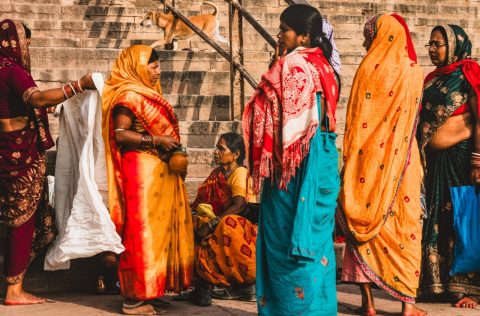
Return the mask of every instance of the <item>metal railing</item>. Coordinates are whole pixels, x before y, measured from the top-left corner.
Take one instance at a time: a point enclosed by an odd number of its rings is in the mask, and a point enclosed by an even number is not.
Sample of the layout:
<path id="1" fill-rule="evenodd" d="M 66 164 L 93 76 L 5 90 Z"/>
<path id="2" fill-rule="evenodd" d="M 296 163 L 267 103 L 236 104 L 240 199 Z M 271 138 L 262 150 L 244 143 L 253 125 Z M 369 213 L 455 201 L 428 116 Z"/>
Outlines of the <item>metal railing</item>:
<path id="1" fill-rule="evenodd" d="M 243 19 L 245 19 L 266 41 L 272 48 L 276 47 L 276 41 L 255 19 L 242 5 L 242 0 L 225 0 L 229 5 L 229 39 L 230 43 L 228 52 L 215 42 L 206 34 L 192 23 L 179 10 L 175 8 L 175 1 L 161 0 L 159 1 L 164 4 L 164 9 L 169 11 L 177 18 L 183 22 L 230 63 L 230 121 L 236 117 L 235 113 L 242 114 L 245 104 L 245 94 L 244 79 L 248 82 L 253 89 L 257 88 L 257 82 L 244 67 L 243 32 Z M 307 1 L 291 0 L 285 0 L 286 3 L 290 5 L 301 2 L 305 3 Z M 238 41 L 235 41 L 235 33 L 237 33 Z M 234 110 L 238 107 L 238 111 Z"/>

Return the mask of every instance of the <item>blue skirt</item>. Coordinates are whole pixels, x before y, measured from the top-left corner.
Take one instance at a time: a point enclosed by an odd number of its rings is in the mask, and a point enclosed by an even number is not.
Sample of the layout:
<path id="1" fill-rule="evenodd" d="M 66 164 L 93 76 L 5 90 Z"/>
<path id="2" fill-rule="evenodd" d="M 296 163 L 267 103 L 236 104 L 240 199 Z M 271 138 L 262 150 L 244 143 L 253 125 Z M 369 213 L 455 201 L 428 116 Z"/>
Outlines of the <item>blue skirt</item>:
<path id="1" fill-rule="evenodd" d="M 337 315 L 336 280 L 336 268 L 333 241 L 334 217 L 337 197 L 339 192 L 338 155 L 335 144 L 336 134 L 318 131 L 311 141 L 309 155 L 298 169 L 295 177 L 291 179 L 285 191 L 270 183 L 270 179 L 266 180 L 262 194 L 257 245 L 257 300 L 259 315 L 320 315 L 324 316 Z"/>

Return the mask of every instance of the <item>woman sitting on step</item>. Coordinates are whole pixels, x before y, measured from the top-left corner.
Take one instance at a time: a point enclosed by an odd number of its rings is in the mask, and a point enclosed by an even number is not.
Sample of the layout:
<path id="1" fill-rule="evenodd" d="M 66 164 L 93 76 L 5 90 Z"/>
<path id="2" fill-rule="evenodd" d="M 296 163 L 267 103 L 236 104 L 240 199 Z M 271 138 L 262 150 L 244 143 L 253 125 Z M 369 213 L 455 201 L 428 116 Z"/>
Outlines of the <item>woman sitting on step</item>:
<path id="1" fill-rule="evenodd" d="M 244 214 L 247 207 L 247 202 L 255 202 L 255 197 L 250 189 L 248 171 L 243 165 L 245 150 L 243 138 L 235 133 L 227 133 L 220 136 L 214 154 L 215 162 L 220 166 L 213 171 L 199 188 L 197 196 L 192 206 L 192 210 L 196 211 L 194 218 L 194 228 L 196 240 L 196 254 L 195 258 L 196 270 L 201 279 L 196 285 L 195 290 L 191 293 L 189 298 L 192 303 L 202 306 L 207 306 L 211 304 L 211 296 L 222 299 L 255 300 L 256 244 L 257 226 L 239 214 Z M 212 284 L 223 288 L 216 289 L 211 293 L 210 288 Z"/>

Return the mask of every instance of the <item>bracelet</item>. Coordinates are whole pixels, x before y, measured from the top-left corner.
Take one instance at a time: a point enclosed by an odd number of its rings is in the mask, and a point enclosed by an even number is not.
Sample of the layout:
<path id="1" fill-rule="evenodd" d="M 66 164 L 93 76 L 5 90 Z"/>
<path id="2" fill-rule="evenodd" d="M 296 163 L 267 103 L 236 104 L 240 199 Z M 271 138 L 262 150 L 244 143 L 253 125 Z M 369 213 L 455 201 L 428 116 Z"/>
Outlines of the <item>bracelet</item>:
<path id="1" fill-rule="evenodd" d="M 78 91 L 79 89 L 80 93 L 83 93 L 84 90 L 83 90 L 82 86 L 81 88 L 80 80 L 79 78 L 76 83 L 77 83 Z"/>
<path id="2" fill-rule="evenodd" d="M 148 134 L 142 134 L 140 147 L 146 149 L 151 149 L 155 148 L 154 145 L 153 139 L 152 135 Z"/>
<path id="3" fill-rule="evenodd" d="M 212 222 L 208 222 L 207 224 L 212 232 L 215 230 L 215 226 L 214 228 L 213 225 L 210 223 Z"/>
<path id="4" fill-rule="evenodd" d="M 68 83 L 66 84 L 62 87 L 66 97 L 68 98 L 66 99 L 68 99 L 74 96 L 74 91 L 73 93 L 72 88 Z"/>
<path id="5" fill-rule="evenodd" d="M 62 90 L 66 100 L 67 98 L 68 100 L 68 97 L 65 91 L 64 85 L 63 87 L 62 85 Z"/>
<path id="6" fill-rule="evenodd" d="M 73 85 L 71 85 L 73 84 L 69 82 L 68 84 L 72 90 L 75 96 L 77 94 L 75 90 Z"/>

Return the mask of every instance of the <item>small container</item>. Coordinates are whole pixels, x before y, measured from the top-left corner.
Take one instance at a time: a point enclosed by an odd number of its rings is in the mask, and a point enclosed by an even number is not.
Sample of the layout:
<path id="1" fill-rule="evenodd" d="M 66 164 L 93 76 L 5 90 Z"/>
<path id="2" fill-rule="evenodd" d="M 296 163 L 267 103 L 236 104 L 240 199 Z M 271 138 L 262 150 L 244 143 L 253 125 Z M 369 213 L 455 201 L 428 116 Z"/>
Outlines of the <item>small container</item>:
<path id="1" fill-rule="evenodd" d="M 187 173 L 188 161 L 188 155 L 185 147 L 180 147 L 171 153 L 171 156 L 168 162 L 169 170 L 176 174 L 182 175 Z"/>

